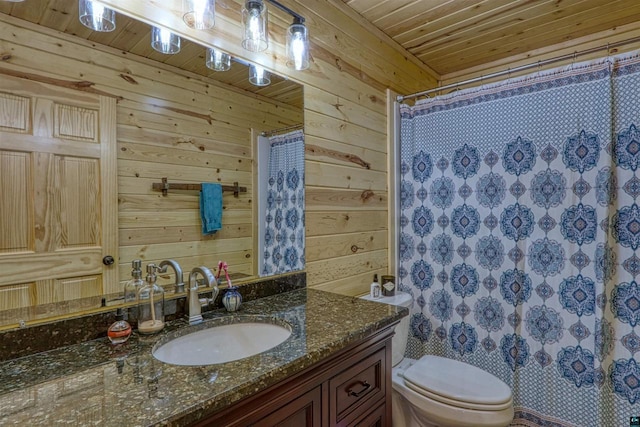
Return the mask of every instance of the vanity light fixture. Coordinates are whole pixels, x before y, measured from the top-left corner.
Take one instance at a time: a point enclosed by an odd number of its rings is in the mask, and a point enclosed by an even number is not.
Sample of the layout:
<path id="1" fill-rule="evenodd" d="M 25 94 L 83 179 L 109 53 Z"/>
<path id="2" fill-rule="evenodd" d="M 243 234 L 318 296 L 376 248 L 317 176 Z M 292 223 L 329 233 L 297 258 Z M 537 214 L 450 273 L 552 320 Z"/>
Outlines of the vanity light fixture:
<path id="1" fill-rule="evenodd" d="M 183 19 L 187 26 L 194 29 L 209 29 L 213 27 L 215 22 L 215 0 L 183 0 Z"/>
<path id="2" fill-rule="evenodd" d="M 256 86 L 268 86 L 271 82 L 269 72 L 259 65 L 251 64 L 249 68 L 249 79 L 250 83 Z"/>
<path id="3" fill-rule="evenodd" d="M 115 11 L 106 7 L 98 1 L 92 0 L 79 0 L 79 19 L 82 24 L 93 31 L 102 32 L 109 32 L 114 30 L 116 26 L 115 17 L 116 16 Z"/>
<path id="4" fill-rule="evenodd" d="M 242 44 L 245 49 L 255 52 L 261 52 L 268 48 L 268 16 L 266 4 L 261 0 L 246 0 L 242 11 L 243 39 Z M 304 23 L 305 18 L 275 0 L 266 0 L 271 4 L 287 13 L 293 17 L 293 22 L 287 30 L 286 40 L 287 64 L 288 67 L 295 70 L 306 70 L 309 66 L 309 49 L 308 30 Z"/>
<path id="5" fill-rule="evenodd" d="M 217 49 L 212 48 L 208 48 L 207 51 L 206 67 L 215 71 L 226 71 L 230 69 L 231 56 L 228 54 Z"/>
<path id="6" fill-rule="evenodd" d="M 244 49 L 254 52 L 260 52 L 266 50 L 268 46 L 268 17 L 267 8 L 262 0 L 246 0 L 242 9 L 242 18 L 243 36 L 242 45 Z"/>
<path id="7" fill-rule="evenodd" d="M 177 54 L 180 50 L 181 40 L 179 36 L 164 28 L 156 27 L 152 27 L 151 40 L 151 45 L 153 49 L 163 54 Z"/>
<path id="8" fill-rule="evenodd" d="M 304 23 L 304 18 L 296 16 L 293 22 L 289 27 L 287 31 L 286 45 L 287 59 L 287 66 L 292 69 L 300 71 L 305 70 L 309 67 L 308 48 L 309 48 L 308 39 L 308 31 Z"/>

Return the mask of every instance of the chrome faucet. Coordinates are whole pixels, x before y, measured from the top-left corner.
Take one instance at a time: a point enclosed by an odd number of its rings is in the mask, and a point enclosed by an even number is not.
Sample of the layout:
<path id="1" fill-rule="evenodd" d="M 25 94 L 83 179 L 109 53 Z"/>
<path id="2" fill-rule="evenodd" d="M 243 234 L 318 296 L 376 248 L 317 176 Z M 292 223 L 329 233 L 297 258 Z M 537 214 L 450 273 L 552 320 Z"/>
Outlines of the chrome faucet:
<path id="1" fill-rule="evenodd" d="M 219 291 L 216 279 L 212 272 L 207 267 L 201 266 L 192 269 L 189 276 L 188 301 L 188 311 L 187 316 L 191 325 L 199 323 L 203 321 L 202 315 L 201 313 L 203 305 L 207 305 L 214 301 L 217 296 Z M 202 275 L 205 281 L 205 287 L 212 287 L 212 297 L 205 299 L 202 303 L 199 297 L 197 277 L 198 274 Z"/>
<path id="2" fill-rule="evenodd" d="M 158 264 L 160 274 L 161 273 L 166 273 L 169 266 L 174 270 L 175 274 L 175 292 L 178 293 L 184 292 L 183 272 L 178 262 L 172 259 L 167 259 L 169 260 L 164 260 Z"/>

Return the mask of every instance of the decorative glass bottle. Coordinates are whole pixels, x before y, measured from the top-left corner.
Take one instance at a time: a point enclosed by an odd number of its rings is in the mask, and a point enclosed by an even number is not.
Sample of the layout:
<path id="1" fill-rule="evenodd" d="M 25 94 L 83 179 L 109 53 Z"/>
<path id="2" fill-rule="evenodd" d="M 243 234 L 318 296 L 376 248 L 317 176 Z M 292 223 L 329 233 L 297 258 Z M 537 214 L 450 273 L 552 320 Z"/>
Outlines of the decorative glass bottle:
<path id="1" fill-rule="evenodd" d="M 233 312 L 237 311 L 240 307 L 242 302 L 242 296 L 238 290 L 236 286 L 230 286 L 227 290 L 222 300 L 223 304 L 228 312 Z"/>
<path id="2" fill-rule="evenodd" d="M 124 293 L 124 298 L 126 303 L 136 301 L 137 296 L 140 289 L 143 286 L 144 282 L 142 279 L 142 270 L 141 272 L 142 263 L 140 259 L 136 259 L 132 261 L 132 269 L 131 273 L 132 279 L 126 283 Z"/>
<path id="3" fill-rule="evenodd" d="M 121 308 L 118 308 L 116 314 L 116 321 L 108 328 L 107 335 L 112 344 L 120 344 L 126 342 L 130 336 L 132 332 L 131 326 L 128 322 L 124 320 L 124 314 Z"/>
<path id="4" fill-rule="evenodd" d="M 227 283 L 228 288 L 222 300 L 224 306 L 229 312 L 233 312 L 237 311 L 240 307 L 242 303 L 242 296 L 236 287 L 232 283 L 228 271 L 228 264 L 223 261 L 219 261 L 218 268 L 218 274 L 216 280 L 220 277 L 222 271 L 224 271 Z"/>
<path id="5" fill-rule="evenodd" d="M 147 264 L 147 271 L 146 282 L 140 289 L 138 293 L 138 332 L 141 334 L 153 334 L 158 332 L 163 329 L 165 324 L 164 319 L 164 289 L 156 284 L 158 267 L 154 264 Z"/>

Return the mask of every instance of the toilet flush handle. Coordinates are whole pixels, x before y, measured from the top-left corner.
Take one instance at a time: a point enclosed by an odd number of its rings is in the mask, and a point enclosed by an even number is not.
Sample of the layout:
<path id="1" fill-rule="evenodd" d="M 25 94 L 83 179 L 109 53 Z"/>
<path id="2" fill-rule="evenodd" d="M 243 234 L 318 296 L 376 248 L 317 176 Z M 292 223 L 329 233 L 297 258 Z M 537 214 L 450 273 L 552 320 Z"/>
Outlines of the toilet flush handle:
<path id="1" fill-rule="evenodd" d="M 363 387 L 360 391 L 356 392 L 354 392 L 352 388 L 348 389 L 347 393 L 349 396 L 353 396 L 357 398 L 361 396 L 367 391 L 371 388 L 371 384 L 369 384 L 366 380 L 364 381 L 358 381 Z"/>

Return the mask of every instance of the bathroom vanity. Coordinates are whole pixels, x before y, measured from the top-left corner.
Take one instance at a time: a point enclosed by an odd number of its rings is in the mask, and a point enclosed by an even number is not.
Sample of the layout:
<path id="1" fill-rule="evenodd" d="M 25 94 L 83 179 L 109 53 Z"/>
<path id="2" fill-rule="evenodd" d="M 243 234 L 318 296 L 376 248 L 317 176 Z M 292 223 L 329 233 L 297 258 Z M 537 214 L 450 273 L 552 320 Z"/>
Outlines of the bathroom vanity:
<path id="1" fill-rule="evenodd" d="M 355 346 L 337 354 L 307 369 L 196 424 L 198 426 L 270 426 L 277 425 L 281 427 L 328 426 L 391 426 L 391 378 L 391 338 L 392 328 L 387 327 Z"/>
<path id="2" fill-rule="evenodd" d="M 158 425 L 181 426 L 351 426 L 390 425 L 391 371 L 391 340 L 394 325 L 409 312 L 405 309 L 311 289 L 301 289 L 247 302 L 236 315 L 221 310 L 205 313 L 205 323 L 242 321 L 248 318 L 273 318 L 291 325 L 292 334 L 286 341 L 270 350 L 247 358 L 217 365 L 181 366 L 162 363 L 151 356 L 154 345 L 166 335 L 191 328 L 184 319 L 170 322 L 161 334 L 150 338 L 134 336 L 124 345 L 111 346 L 106 338 L 87 342 L 0 363 L 0 419 L 3 425 L 46 426 L 60 424 L 115 426 L 141 426 Z"/>

